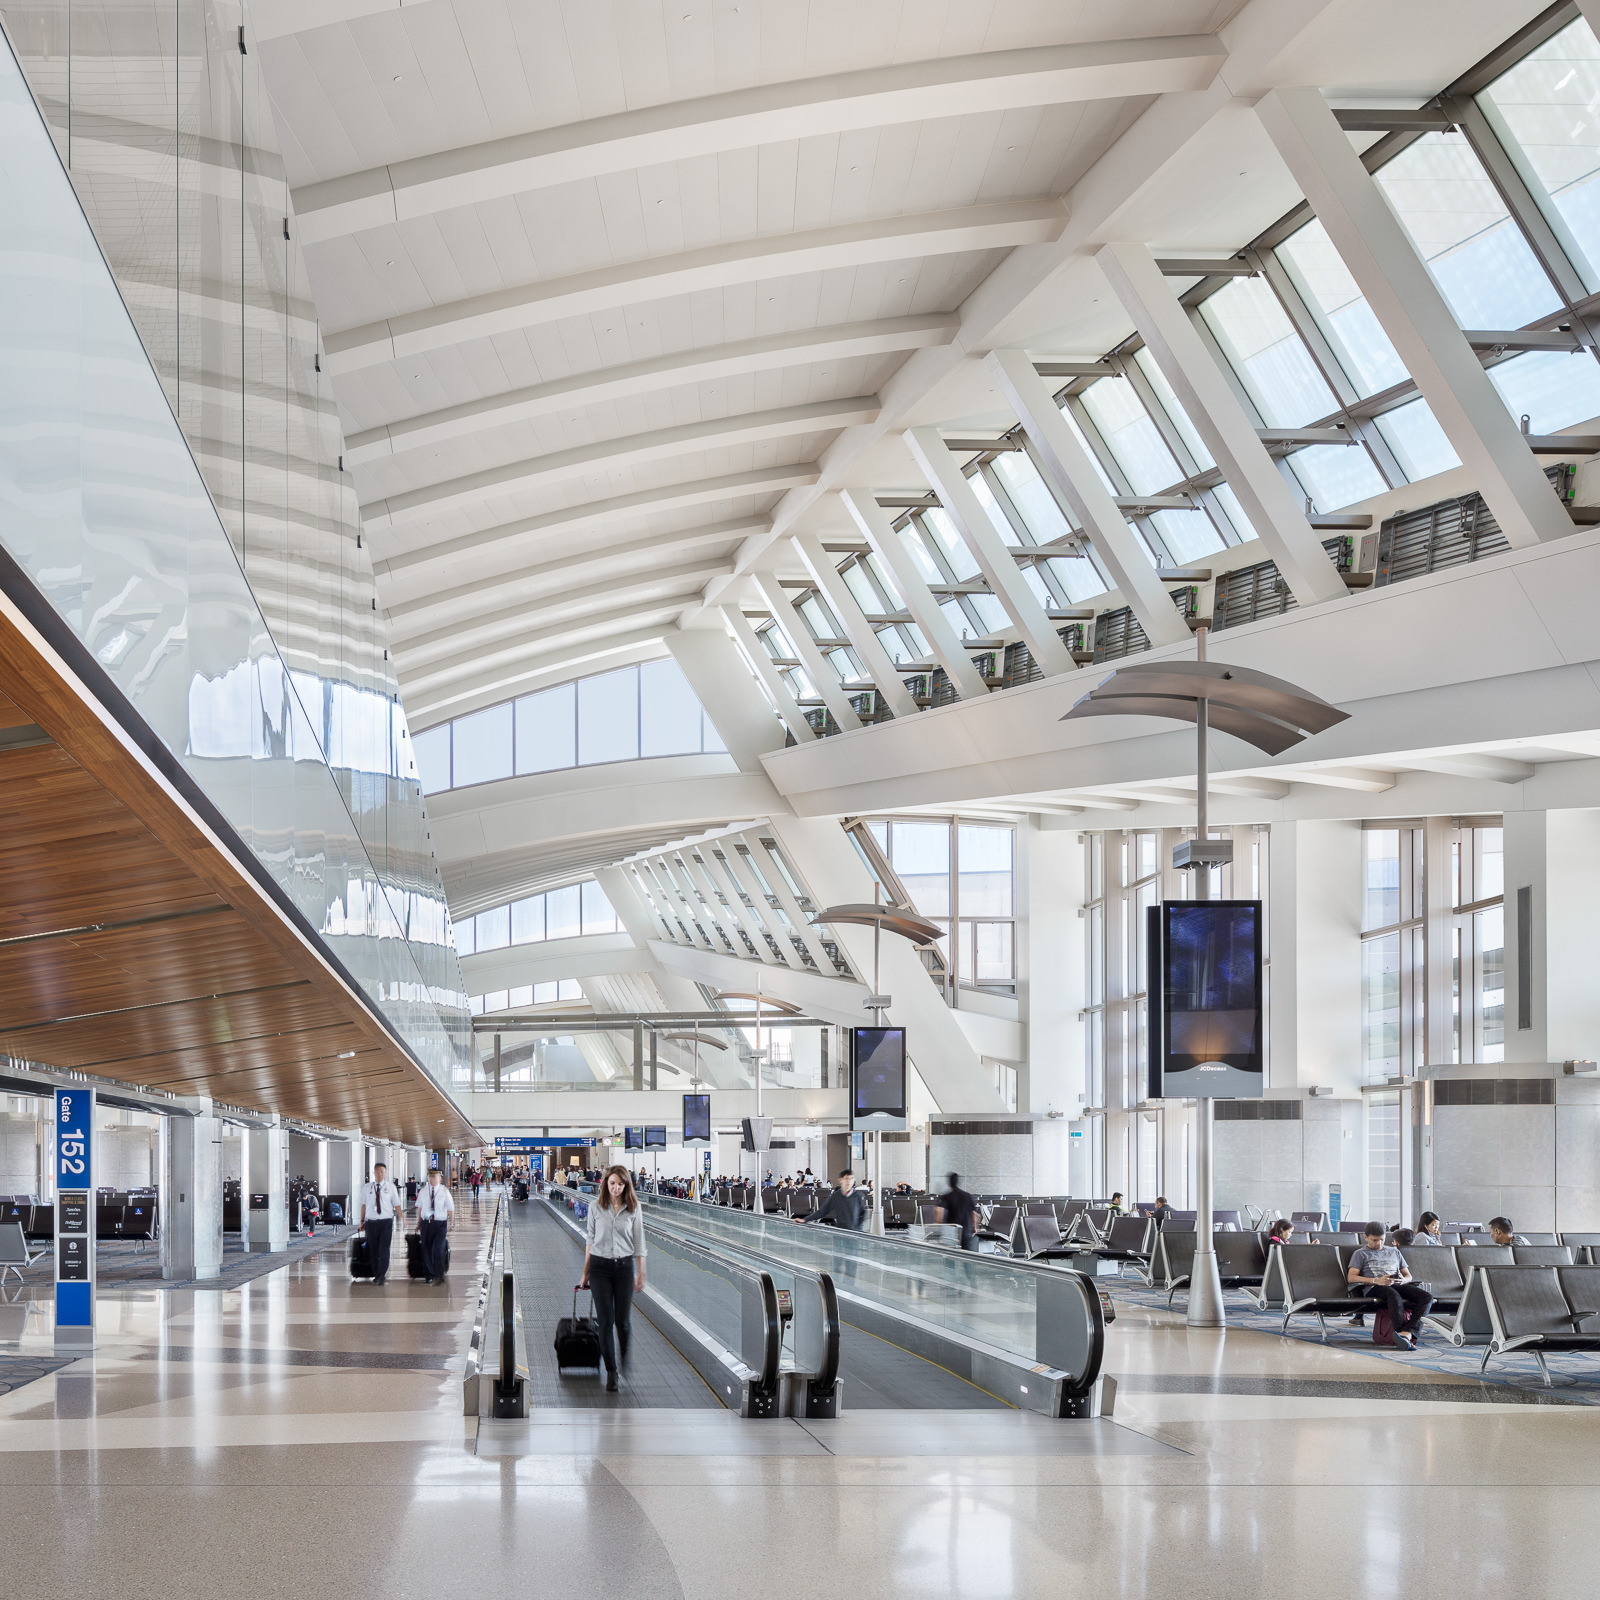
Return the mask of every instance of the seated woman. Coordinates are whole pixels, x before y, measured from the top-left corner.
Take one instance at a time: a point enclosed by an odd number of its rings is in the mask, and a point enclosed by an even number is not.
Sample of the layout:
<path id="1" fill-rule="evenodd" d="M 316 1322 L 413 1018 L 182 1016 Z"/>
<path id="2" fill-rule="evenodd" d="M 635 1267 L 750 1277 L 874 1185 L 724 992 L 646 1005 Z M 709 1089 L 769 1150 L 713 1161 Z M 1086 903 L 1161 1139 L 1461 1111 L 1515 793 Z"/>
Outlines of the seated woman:
<path id="1" fill-rule="evenodd" d="M 1393 1324 L 1395 1340 L 1408 1350 L 1416 1349 L 1417 1339 L 1414 1329 L 1432 1305 L 1434 1297 L 1426 1288 L 1414 1281 L 1397 1247 L 1384 1245 L 1382 1227 L 1372 1226 L 1364 1233 L 1364 1245 L 1352 1253 L 1346 1279 L 1358 1295 L 1387 1303 Z"/>
<path id="2" fill-rule="evenodd" d="M 1292 1243 L 1293 1223 L 1287 1219 L 1278 1218 L 1269 1226 L 1266 1243 L 1269 1248 L 1274 1244 L 1285 1245 Z"/>
<path id="3" fill-rule="evenodd" d="M 1442 1226 L 1440 1219 L 1436 1213 L 1424 1211 L 1419 1218 L 1413 1242 L 1425 1246 L 1440 1246 L 1444 1243 L 1439 1236 Z"/>

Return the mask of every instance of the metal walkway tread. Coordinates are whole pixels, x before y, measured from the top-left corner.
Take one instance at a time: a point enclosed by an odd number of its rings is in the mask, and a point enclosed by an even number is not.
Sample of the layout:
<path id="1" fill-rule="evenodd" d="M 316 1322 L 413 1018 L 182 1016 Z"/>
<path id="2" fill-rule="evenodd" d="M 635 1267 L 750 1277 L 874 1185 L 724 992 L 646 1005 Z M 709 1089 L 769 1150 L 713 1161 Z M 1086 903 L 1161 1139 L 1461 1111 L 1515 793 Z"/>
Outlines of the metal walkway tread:
<path id="1" fill-rule="evenodd" d="M 1015 1410 L 1011 1405 L 939 1365 L 846 1322 L 841 1325 L 840 1376 L 843 1381 L 844 1414 L 862 1410 Z"/>
<path id="2" fill-rule="evenodd" d="M 571 1314 L 572 1288 L 581 1273 L 582 1248 L 541 1201 L 513 1202 L 509 1208 L 512 1245 L 515 1253 L 517 1291 L 525 1324 L 529 1365 L 529 1408 L 612 1410 L 663 1408 L 723 1410 L 719 1400 L 698 1375 L 635 1306 L 629 1364 L 617 1394 L 606 1393 L 603 1375 L 584 1371 L 558 1372 L 552 1343 L 558 1319 Z"/>

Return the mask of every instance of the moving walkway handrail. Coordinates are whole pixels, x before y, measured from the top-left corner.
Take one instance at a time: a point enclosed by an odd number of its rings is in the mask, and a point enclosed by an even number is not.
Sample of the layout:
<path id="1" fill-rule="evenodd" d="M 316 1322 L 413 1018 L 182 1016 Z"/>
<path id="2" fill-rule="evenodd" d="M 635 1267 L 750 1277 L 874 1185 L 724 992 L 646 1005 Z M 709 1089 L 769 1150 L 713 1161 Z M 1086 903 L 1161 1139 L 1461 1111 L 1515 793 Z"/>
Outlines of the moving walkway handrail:
<path id="1" fill-rule="evenodd" d="M 497 1198 L 463 1379 L 463 1413 L 473 1417 L 482 1415 L 481 1383 L 489 1350 L 494 1348 L 490 1414 L 497 1417 L 526 1416 L 529 1372 L 526 1339 L 520 1303 L 515 1288 L 515 1264 L 510 1237 L 507 1198 L 503 1193 Z"/>
<path id="2" fill-rule="evenodd" d="M 996 1383 L 1030 1409 L 1040 1409 L 1041 1387 L 1052 1390 L 1046 1401 L 1055 1415 L 1079 1416 L 1099 1414 L 1110 1389 L 1101 1390 L 1105 1345 L 1105 1317 L 1098 1286 L 1082 1273 L 1016 1258 L 954 1252 L 930 1244 L 829 1229 L 829 1243 L 855 1259 L 915 1279 L 925 1260 L 928 1279 L 963 1292 L 982 1290 L 985 1277 L 994 1279 L 996 1303 L 1005 1304 L 1009 1284 L 1031 1279 L 1032 1317 L 1025 1326 L 1014 1327 L 1004 1345 L 988 1331 L 974 1331 L 969 1316 L 929 1320 L 929 1308 L 910 1297 L 897 1299 L 866 1278 L 853 1276 L 848 1297 L 869 1327 L 875 1312 L 931 1347 L 941 1339 L 986 1364 Z M 802 1225 L 771 1217 L 651 1195 L 650 1208 L 717 1239 L 719 1225 L 748 1235 L 781 1261 L 785 1241 L 826 1248 L 816 1230 L 807 1236 Z M 1026 1308 L 1011 1287 L 1010 1296 L 1019 1313 Z M 734 1248 L 747 1248 L 740 1239 L 727 1241 Z M 1044 1385 L 1027 1376 L 1029 1366 Z"/>
<path id="3" fill-rule="evenodd" d="M 719 1255 L 732 1251 L 752 1261 L 770 1282 L 772 1269 L 795 1280 L 796 1291 L 791 1320 L 795 1332 L 794 1349 L 795 1366 L 817 1392 L 832 1393 L 839 1376 L 841 1324 L 837 1294 L 830 1274 L 822 1273 L 762 1251 L 717 1241 Z M 668 1223 L 653 1219 L 647 1221 L 647 1233 L 670 1234 L 675 1240 L 698 1249 L 708 1248 L 701 1240 Z M 798 1298 L 802 1288 L 812 1303 L 802 1307 Z M 780 1365 L 782 1331 L 780 1314 L 778 1332 Z"/>

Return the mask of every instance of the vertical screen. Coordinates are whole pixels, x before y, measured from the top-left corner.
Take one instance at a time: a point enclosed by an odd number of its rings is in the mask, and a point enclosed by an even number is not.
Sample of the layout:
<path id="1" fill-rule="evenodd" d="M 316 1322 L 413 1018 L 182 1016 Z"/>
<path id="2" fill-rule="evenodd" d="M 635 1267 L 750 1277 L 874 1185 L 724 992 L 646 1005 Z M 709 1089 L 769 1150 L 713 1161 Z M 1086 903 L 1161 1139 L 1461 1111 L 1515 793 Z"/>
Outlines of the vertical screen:
<path id="1" fill-rule="evenodd" d="M 683 1094 L 683 1140 L 685 1144 L 698 1141 L 710 1142 L 711 1136 L 710 1094 Z"/>
<path id="2" fill-rule="evenodd" d="M 1261 904 L 1255 901 L 1167 902 L 1163 907 L 1161 1022 L 1164 1047 L 1163 1092 L 1166 1096 L 1219 1097 L 1261 1096 L 1263 1090 L 1261 951 Z"/>
<path id="3" fill-rule="evenodd" d="M 906 1058 L 905 1029 L 897 1027 L 864 1027 L 853 1030 L 853 1103 L 855 1116 L 884 1115 L 901 1118 L 906 1115 Z"/>

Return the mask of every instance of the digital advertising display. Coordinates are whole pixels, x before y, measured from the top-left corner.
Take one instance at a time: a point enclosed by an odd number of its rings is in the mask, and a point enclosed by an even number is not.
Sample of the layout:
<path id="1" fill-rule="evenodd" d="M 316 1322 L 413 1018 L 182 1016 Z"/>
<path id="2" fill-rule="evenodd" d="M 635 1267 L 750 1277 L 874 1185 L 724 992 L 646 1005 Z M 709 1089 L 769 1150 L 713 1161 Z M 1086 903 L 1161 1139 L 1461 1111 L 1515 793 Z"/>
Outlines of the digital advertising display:
<path id="1" fill-rule="evenodd" d="M 643 1130 L 643 1149 L 648 1150 L 663 1150 L 667 1148 L 667 1131 L 665 1125 L 655 1126 L 646 1125 Z"/>
<path id="2" fill-rule="evenodd" d="M 1152 1085 L 1159 1069 L 1160 1097 L 1223 1098 L 1260 1097 L 1264 1091 L 1262 983 L 1262 907 L 1259 901 L 1165 902 L 1161 908 L 1159 1016 L 1152 1014 L 1150 1038 L 1161 1043 L 1159 1062 L 1152 1056 Z"/>
<path id="3" fill-rule="evenodd" d="M 901 1027 L 860 1027 L 851 1031 L 852 1126 L 868 1120 L 882 1127 L 896 1121 L 903 1123 L 907 1113 L 907 1083 L 908 1075 L 905 1028 Z"/>
<path id="4" fill-rule="evenodd" d="M 683 1098 L 683 1142 L 686 1144 L 711 1141 L 711 1118 L 710 1095 L 703 1093 L 684 1093 Z"/>

